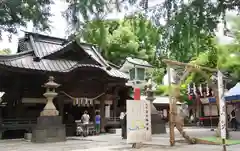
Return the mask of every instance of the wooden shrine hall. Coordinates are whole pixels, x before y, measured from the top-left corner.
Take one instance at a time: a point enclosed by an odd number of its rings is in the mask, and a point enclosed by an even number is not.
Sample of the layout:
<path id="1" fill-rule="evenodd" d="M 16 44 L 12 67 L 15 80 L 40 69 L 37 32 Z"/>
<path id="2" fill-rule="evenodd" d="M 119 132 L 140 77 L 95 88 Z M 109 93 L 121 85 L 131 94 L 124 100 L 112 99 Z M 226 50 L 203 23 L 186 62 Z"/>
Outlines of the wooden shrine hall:
<path id="1" fill-rule="evenodd" d="M 80 43 L 74 40 L 70 41 L 63 39 L 29 32 L 25 32 L 25 36 L 19 40 L 17 53 L 12 55 L 0 55 L 0 91 L 4 93 L 0 101 L 0 136 L 7 137 L 11 136 L 11 131 L 22 136 L 23 131 L 31 131 L 31 126 L 35 123 L 46 103 L 46 99 L 43 95 L 45 92 L 44 84 L 48 81 L 49 76 L 53 76 L 56 83 L 60 84 L 56 91 L 58 95 L 53 101 L 66 127 L 66 131 L 67 135 L 75 135 L 75 120 L 79 120 L 84 111 L 88 110 L 92 121 L 94 119 L 95 111 L 99 110 L 103 121 L 101 126 L 102 132 L 107 123 L 107 118 L 105 120 L 106 106 L 110 107 L 108 118 L 119 117 L 121 107 L 125 105 L 129 89 L 125 84 L 129 78 L 127 74 L 123 73 L 113 66 L 100 55 L 98 47 L 92 44 Z"/>

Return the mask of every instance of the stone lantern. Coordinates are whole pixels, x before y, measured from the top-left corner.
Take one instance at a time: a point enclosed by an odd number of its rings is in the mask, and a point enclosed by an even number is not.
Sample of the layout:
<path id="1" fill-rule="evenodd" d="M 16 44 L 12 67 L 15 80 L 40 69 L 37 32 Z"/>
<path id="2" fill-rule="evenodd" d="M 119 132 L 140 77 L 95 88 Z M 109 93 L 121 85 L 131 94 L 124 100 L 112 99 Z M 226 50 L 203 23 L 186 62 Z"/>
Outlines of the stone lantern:
<path id="1" fill-rule="evenodd" d="M 59 94 L 57 93 L 56 93 L 55 89 L 59 87 L 60 85 L 54 82 L 54 77 L 50 76 L 49 79 L 50 80 L 46 83 L 45 83 L 43 87 L 47 88 L 46 89 L 46 91 L 43 95 L 47 98 L 47 102 L 46 105 L 40 115 L 41 116 L 58 116 L 59 114 L 59 113 L 56 109 L 55 105 L 53 103 L 53 99 Z"/>
<path id="2" fill-rule="evenodd" d="M 147 61 L 135 58 L 127 57 L 123 65 L 122 66 L 119 70 L 123 72 L 128 74 L 129 75 L 129 79 L 127 83 L 126 84 L 135 88 L 143 88 L 145 86 L 146 82 L 146 75 L 147 71 L 152 70 L 153 67 Z"/>
<path id="3" fill-rule="evenodd" d="M 60 85 L 54 82 L 54 77 L 50 76 L 48 82 L 44 84 L 45 89 L 46 87 L 46 91 L 43 95 L 46 97 L 47 101 L 46 105 L 40 115 L 37 119 L 37 123 L 33 128 L 32 133 L 32 137 L 31 141 L 33 142 L 40 143 L 53 142 L 57 142 L 66 141 L 66 135 L 65 126 L 66 125 L 62 124 L 62 118 L 63 117 L 59 116 L 59 113 L 53 103 L 53 99 L 57 96 L 56 90 L 54 90 L 60 86 Z"/>

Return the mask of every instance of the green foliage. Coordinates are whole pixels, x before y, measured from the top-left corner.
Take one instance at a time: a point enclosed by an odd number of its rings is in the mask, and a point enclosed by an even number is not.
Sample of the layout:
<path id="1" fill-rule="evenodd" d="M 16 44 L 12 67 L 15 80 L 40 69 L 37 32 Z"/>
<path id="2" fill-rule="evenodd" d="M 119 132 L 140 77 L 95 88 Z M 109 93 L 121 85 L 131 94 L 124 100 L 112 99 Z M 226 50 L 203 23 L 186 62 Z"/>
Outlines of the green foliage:
<path id="1" fill-rule="evenodd" d="M 182 102 L 191 103 L 191 101 L 189 101 L 187 93 L 187 89 L 186 85 L 181 85 L 179 89 L 180 90 L 180 94 L 179 99 L 178 101 Z M 170 91 L 169 90 L 169 86 L 164 85 L 160 85 L 158 86 L 157 87 L 157 88 L 155 92 L 155 95 L 162 96 L 169 96 Z M 179 86 L 173 85 L 172 88 L 173 90 L 177 90 L 175 89 Z M 175 91 L 174 91 L 173 93 L 179 93 Z"/>
<path id="2" fill-rule="evenodd" d="M 191 62 L 191 63 L 203 66 L 205 66 L 213 68 L 217 68 L 217 66 L 220 70 L 227 71 L 230 75 L 230 77 L 228 78 L 235 79 L 240 79 L 240 56 L 232 56 L 232 54 L 236 54 L 240 53 L 240 45 L 238 44 L 230 44 L 226 45 L 217 45 L 215 51 L 207 51 L 202 53 L 195 59 Z M 190 75 L 185 82 L 185 84 L 190 83 L 190 82 L 201 83 L 206 81 L 207 80 L 203 78 L 200 73 L 194 73 L 196 72 L 190 74 Z M 208 73 L 209 75 L 209 79 L 212 75 L 212 73 Z"/>
<path id="3" fill-rule="evenodd" d="M 161 84 L 163 82 L 164 72 L 165 74 L 165 69 L 163 67 L 159 66 L 156 66 L 159 68 L 156 68 L 152 71 L 151 76 L 154 81 L 158 84 Z"/>
<path id="4" fill-rule="evenodd" d="M 0 50 L 0 55 L 7 55 L 11 53 L 11 50 L 7 48 L 8 49 L 4 49 Z"/>
<path id="5" fill-rule="evenodd" d="M 155 91 L 155 95 L 162 96 L 168 96 L 169 94 L 169 87 L 164 85 L 161 85 L 157 86 L 157 87 Z"/>
<path id="6" fill-rule="evenodd" d="M 220 1 L 198 0 L 193 0 L 186 2 L 182 0 L 164 0 L 163 5 L 160 5 L 154 8 L 148 8 L 148 0 L 141 0 L 140 4 L 144 4 L 145 11 L 151 11 L 152 15 L 150 17 L 153 24 L 159 26 L 156 28 L 158 32 L 152 28 L 151 24 L 147 25 L 144 19 L 137 19 L 131 16 L 125 21 L 118 23 L 112 21 L 102 21 L 107 13 L 111 11 L 114 6 L 120 9 L 121 2 L 117 0 L 113 2 L 105 0 L 79 1 L 70 0 L 71 5 L 70 6 L 67 13 L 70 18 L 71 22 L 79 27 L 82 25 L 79 13 L 82 15 L 85 20 L 89 20 L 89 14 L 86 12 L 91 12 L 97 21 L 93 24 L 89 30 L 87 27 L 88 36 L 90 37 L 84 36 L 86 41 L 99 44 L 103 50 L 103 55 L 111 61 L 117 64 L 121 64 L 121 61 L 127 56 L 133 56 L 143 58 L 155 64 L 159 67 L 163 64 L 159 61 L 155 61 L 153 50 L 160 50 L 160 54 L 159 59 L 165 58 L 166 56 L 170 56 L 170 59 L 186 62 L 192 61 L 194 63 L 210 67 L 216 67 L 218 63 L 220 68 L 228 68 L 235 71 L 234 76 L 238 75 L 237 63 L 237 59 L 229 59 L 225 57 L 230 51 L 225 52 L 216 46 L 216 44 L 213 39 L 215 36 L 215 30 L 220 19 L 225 20 L 225 10 L 240 9 L 238 1 L 234 1 L 224 0 Z M 186 80 L 190 82 L 191 80 L 200 82 L 203 80 L 200 74 L 196 73 L 192 73 L 190 77 Z M 159 83 L 163 75 L 163 72 L 155 71 L 154 76 Z M 166 19 L 166 24 L 164 25 L 159 24 L 160 17 Z M 135 4 L 139 1 L 129 0 L 129 3 Z M 86 30 L 85 26 L 80 29 Z M 110 22 L 116 26 L 109 25 Z M 234 50 L 230 46 L 227 47 L 232 50 Z M 235 37 L 240 37 L 235 33 Z M 142 45 L 142 41 L 144 41 L 144 45 Z M 113 7 L 107 7 L 111 5 Z M 97 10 L 92 8 L 98 8 Z"/>
<path id="7" fill-rule="evenodd" d="M 75 29 L 81 28 L 83 21 L 88 21 L 90 17 L 99 20 L 104 20 L 106 15 L 111 12 L 116 7 L 120 12 L 124 2 L 125 3 L 128 2 L 132 5 L 139 3 L 141 7 L 143 7 L 146 12 L 150 12 L 153 14 L 149 16 L 153 22 L 163 30 L 157 37 L 161 37 L 157 44 L 155 45 L 161 52 L 161 57 L 170 54 L 171 58 L 179 61 L 188 62 L 192 57 L 196 57 L 202 52 L 211 49 L 211 40 L 215 35 L 214 31 L 221 17 L 224 18 L 226 10 L 231 10 L 240 8 L 238 1 L 223 0 L 221 1 L 197 0 L 186 1 L 180 0 L 164 0 L 163 5 L 159 5 L 153 8 L 148 8 L 148 0 L 144 0 L 138 1 L 134 0 L 122 1 L 116 0 L 112 1 L 108 0 L 95 0 L 85 1 L 68 0 L 70 3 L 68 10 L 65 13 L 68 20 L 73 26 L 78 26 Z M 159 24 L 160 17 L 164 19 L 168 22 L 164 26 Z M 141 28 L 144 34 L 146 28 Z M 134 24 L 135 28 L 137 28 L 138 24 Z M 105 36 L 102 32 L 103 38 L 105 38 Z M 154 32 L 151 34 L 157 34 Z"/>
<path id="8" fill-rule="evenodd" d="M 35 27 L 41 30 L 44 30 L 49 29 L 49 17 L 51 16 L 50 11 L 50 6 L 53 2 L 50 0 L 4 0 L 0 2 L 0 32 L 5 31 L 12 33 L 16 33 L 19 26 L 23 26 L 26 27 L 27 23 L 30 21 L 32 21 Z"/>
<path id="9" fill-rule="evenodd" d="M 102 52 L 101 52 L 104 57 L 115 64 L 119 65 L 128 57 L 133 57 L 147 60 L 148 61 L 153 64 L 157 64 L 155 57 L 156 45 L 159 40 L 159 35 L 161 31 L 160 29 L 153 26 L 150 21 L 146 20 L 142 15 L 138 15 L 131 18 L 126 18 L 122 20 L 118 21 L 109 21 L 95 20 L 87 23 L 82 31 L 78 31 L 80 32 L 79 38 L 81 38 L 85 41 L 91 43 L 96 44 L 101 47 Z"/>

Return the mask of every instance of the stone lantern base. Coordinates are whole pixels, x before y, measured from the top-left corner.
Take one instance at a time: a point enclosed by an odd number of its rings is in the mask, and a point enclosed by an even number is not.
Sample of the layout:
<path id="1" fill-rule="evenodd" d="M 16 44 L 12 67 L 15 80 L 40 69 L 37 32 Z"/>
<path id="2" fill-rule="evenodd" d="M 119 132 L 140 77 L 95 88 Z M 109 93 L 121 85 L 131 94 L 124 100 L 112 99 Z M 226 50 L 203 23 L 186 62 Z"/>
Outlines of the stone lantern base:
<path id="1" fill-rule="evenodd" d="M 62 124 L 62 117 L 60 116 L 41 116 L 39 117 L 38 117 L 36 126 L 33 129 L 32 133 L 32 137 L 31 141 L 37 143 L 55 142 L 59 142 L 66 141 L 66 135 L 65 126 L 66 125 Z"/>
<path id="2" fill-rule="evenodd" d="M 164 120 L 163 121 L 161 116 L 158 112 L 153 103 L 151 103 L 151 122 L 152 134 L 161 134 L 166 133 L 166 122 Z"/>

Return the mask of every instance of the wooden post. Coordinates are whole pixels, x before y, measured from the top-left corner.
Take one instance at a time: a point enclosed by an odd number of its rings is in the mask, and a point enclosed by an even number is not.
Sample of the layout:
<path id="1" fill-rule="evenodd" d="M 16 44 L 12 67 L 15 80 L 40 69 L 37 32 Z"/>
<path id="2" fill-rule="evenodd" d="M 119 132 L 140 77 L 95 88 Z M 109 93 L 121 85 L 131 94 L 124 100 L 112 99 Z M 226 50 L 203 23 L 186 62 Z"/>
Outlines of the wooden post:
<path id="1" fill-rule="evenodd" d="M 93 111 L 93 120 L 94 126 L 96 124 L 95 121 L 96 111 L 95 104 L 95 100 L 93 100 L 93 109 L 92 107 Z"/>
<path id="2" fill-rule="evenodd" d="M 223 149 L 223 151 L 226 151 L 226 130 L 227 132 L 226 125 L 226 108 L 225 104 L 226 105 L 223 97 L 224 95 L 223 77 L 223 74 L 220 72 L 222 71 L 218 71 L 218 93 L 219 91 L 218 96 L 219 100 L 220 118 L 220 129 L 222 141 Z"/>
<path id="3" fill-rule="evenodd" d="M 63 122 L 64 114 L 64 102 L 63 97 L 60 96 L 56 98 L 57 103 L 56 101 L 58 107 L 59 115 L 60 116 L 61 116 Z"/>
<path id="4" fill-rule="evenodd" d="M 117 115 L 117 107 L 118 101 L 119 95 L 118 97 L 119 88 L 115 88 L 114 94 L 113 107 L 113 113 L 114 121 L 116 121 Z"/>
<path id="5" fill-rule="evenodd" d="M 170 136 L 170 145 L 173 146 L 175 145 L 175 141 L 174 130 L 174 123 L 173 119 L 174 121 L 173 108 L 173 100 L 172 91 L 171 82 L 172 84 L 170 71 L 170 67 L 168 64 L 167 69 L 168 78 L 169 90 L 169 115 L 170 113 L 169 120 Z"/>
<path id="6" fill-rule="evenodd" d="M 105 117 L 105 96 L 101 96 L 103 97 L 100 97 L 100 109 L 101 123 L 100 122 L 101 126 L 100 124 L 101 128 L 101 133 L 105 133 L 105 120 L 106 122 Z"/>

